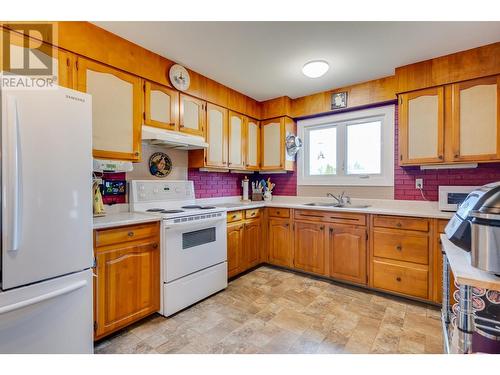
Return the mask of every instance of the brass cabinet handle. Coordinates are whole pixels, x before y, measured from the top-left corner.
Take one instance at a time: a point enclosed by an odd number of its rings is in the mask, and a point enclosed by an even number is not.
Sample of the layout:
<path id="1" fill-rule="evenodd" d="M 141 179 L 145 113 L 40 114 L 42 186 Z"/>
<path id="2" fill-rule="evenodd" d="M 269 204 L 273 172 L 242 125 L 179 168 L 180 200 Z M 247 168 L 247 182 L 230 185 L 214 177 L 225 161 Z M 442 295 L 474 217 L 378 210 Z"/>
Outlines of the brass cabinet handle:
<path id="1" fill-rule="evenodd" d="M 331 226 L 329 229 L 330 234 L 333 234 L 334 230 Z"/>
<path id="2" fill-rule="evenodd" d="M 133 231 L 129 231 L 131 232 L 127 232 L 129 233 L 127 234 L 129 237 L 133 237 L 134 236 L 134 232 Z"/>
<path id="3" fill-rule="evenodd" d="M 401 277 L 397 276 L 399 277 L 396 277 L 396 280 L 399 282 L 401 282 L 402 278 L 401 280 Z"/>
<path id="4" fill-rule="evenodd" d="M 158 244 L 156 243 L 151 246 L 155 249 L 158 248 Z"/>
<path id="5" fill-rule="evenodd" d="M 443 159 L 443 155 L 439 155 L 439 159 L 442 160 Z"/>
<path id="6" fill-rule="evenodd" d="M 233 215 L 232 218 L 232 219 L 236 219 L 237 215 Z"/>
<path id="7" fill-rule="evenodd" d="M 396 227 L 401 228 L 402 225 L 399 221 L 397 224 L 396 222 Z"/>
<path id="8" fill-rule="evenodd" d="M 402 251 L 402 246 L 401 245 L 397 245 L 396 248 L 396 250 L 401 251 Z"/>
<path id="9" fill-rule="evenodd" d="M 320 230 L 324 230 L 324 226 L 320 226 Z"/>

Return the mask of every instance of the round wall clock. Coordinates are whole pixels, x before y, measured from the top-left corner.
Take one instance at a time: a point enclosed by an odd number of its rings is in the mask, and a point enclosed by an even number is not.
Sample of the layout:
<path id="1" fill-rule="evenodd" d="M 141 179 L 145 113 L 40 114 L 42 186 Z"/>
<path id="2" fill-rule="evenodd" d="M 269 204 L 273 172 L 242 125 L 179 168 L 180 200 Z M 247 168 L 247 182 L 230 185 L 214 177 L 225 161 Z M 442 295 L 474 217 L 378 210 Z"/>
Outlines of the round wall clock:
<path id="1" fill-rule="evenodd" d="M 151 155 L 149 159 L 149 170 L 151 175 L 162 178 L 168 176 L 172 169 L 172 164 L 171 160 L 168 155 L 162 152 L 156 152 Z"/>
<path id="2" fill-rule="evenodd" d="M 170 81 L 175 88 L 181 91 L 185 91 L 189 88 L 190 82 L 190 77 L 188 71 L 182 66 L 178 64 L 174 64 L 169 71 L 169 75 Z"/>

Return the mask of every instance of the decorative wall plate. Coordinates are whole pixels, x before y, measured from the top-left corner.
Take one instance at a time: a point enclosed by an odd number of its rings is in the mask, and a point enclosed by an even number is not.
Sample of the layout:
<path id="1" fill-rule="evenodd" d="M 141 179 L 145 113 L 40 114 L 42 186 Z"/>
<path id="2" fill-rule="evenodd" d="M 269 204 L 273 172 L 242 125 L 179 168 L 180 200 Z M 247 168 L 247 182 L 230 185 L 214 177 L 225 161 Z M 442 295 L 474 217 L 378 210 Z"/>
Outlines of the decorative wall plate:
<path id="1" fill-rule="evenodd" d="M 168 155 L 162 152 L 155 152 L 150 156 L 149 161 L 149 170 L 152 175 L 161 178 L 168 176 L 171 172 L 172 168 L 172 164 L 171 160 Z"/>
<path id="2" fill-rule="evenodd" d="M 178 64 L 174 64 L 169 71 L 169 78 L 172 85 L 177 89 L 181 91 L 185 91 L 189 88 L 190 84 L 190 76 L 188 71 L 182 66 Z"/>

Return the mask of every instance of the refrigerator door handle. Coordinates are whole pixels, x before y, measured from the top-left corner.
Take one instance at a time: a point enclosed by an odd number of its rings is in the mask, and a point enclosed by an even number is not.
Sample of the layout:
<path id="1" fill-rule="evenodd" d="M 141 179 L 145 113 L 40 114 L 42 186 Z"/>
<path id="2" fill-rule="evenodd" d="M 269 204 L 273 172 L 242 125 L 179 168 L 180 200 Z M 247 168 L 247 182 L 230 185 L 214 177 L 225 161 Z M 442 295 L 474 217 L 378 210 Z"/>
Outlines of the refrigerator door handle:
<path id="1" fill-rule="evenodd" d="M 4 233 L 6 240 L 6 251 L 18 251 L 20 246 L 20 242 L 22 227 L 21 213 L 22 207 L 22 184 L 21 161 L 19 145 L 20 144 L 19 127 L 19 119 L 17 107 L 17 100 L 13 97 L 7 97 L 7 122 L 6 127 L 3 131 L 5 138 L 3 150 L 6 150 L 6 166 L 4 163 L 4 169 L 6 176 L 3 181 L 3 189 L 4 193 L 3 200 L 3 208 L 6 214 L 3 224 L 7 229 Z"/>
<path id="2" fill-rule="evenodd" d="M 73 284 L 54 291 L 43 294 L 32 298 L 9 305 L 0 308 L 0 315 L 15 311 L 20 309 L 52 299 L 72 292 L 87 286 L 88 283 L 87 280 L 81 280 Z"/>

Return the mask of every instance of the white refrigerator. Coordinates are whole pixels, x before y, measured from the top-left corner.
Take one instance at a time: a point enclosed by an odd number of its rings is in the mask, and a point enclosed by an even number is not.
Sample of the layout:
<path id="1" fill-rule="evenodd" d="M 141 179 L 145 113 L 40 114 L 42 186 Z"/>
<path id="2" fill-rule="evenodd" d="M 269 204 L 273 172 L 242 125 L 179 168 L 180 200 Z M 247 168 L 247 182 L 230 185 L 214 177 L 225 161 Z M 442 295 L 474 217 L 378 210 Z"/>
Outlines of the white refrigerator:
<path id="1" fill-rule="evenodd" d="M 92 199 L 91 195 L 92 165 L 92 126 L 91 97 L 86 94 L 63 88 L 43 90 L 1 90 L 1 232 L 0 295 L 0 353 L 93 353 L 92 265 L 93 261 L 92 238 Z"/>

